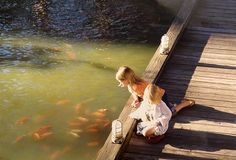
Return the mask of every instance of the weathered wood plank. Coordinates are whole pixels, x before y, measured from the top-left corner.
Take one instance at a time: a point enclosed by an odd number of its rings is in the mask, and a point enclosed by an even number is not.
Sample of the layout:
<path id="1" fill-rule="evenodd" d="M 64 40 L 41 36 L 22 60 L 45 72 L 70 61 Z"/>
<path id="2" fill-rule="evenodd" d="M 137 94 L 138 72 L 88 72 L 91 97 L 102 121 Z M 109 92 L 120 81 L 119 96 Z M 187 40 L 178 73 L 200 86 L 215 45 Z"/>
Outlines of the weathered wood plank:
<path id="1" fill-rule="evenodd" d="M 218 33 L 225 34 L 236 34 L 236 30 L 235 29 L 231 29 L 215 28 L 206 27 L 196 26 L 192 26 L 190 22 L 190 25 L 188 25 L 188 32 L 189 30 L 195 32 L 193 31 L 198 31 L 212 33 L 216 33 L 220 34 Z"/>
<path id="2" fill-rule="evenodd" d="M 176 65 L 171 67 L 166 68 L 166 69 L 165 73 L 166 77 L 171 77 L 173 75 L 179 74 L 190 77 L 194 76 L 199 77 L 207 77 L 212 78 L 223 79 L 223 80 L 225 79 L 236 80 L 236 72 L 235 70 L 235 74 L 228 74 L 222 73 L 222 69 L 221 72 L 214 72 L 197 70 L 193 71 L 187 69 L 173 68 L 177 66 Z"/>
<path id="3" fill-rule="evenodd" d="M 111 132 L 110 134 L 106 141 L 104 145 L 101 149 L 97 157 L 97 160 L 109 160 L 118 159 L 119 156 L 122 151 L 126 146 L 129 141 L 130 138 L 134 127 L 135 121 L 129 118 L 128 119 L 128 115 L 131 111 L 131 107 L 129 107 L 130 104 L 132 100 L 131 97 L 128 102 L 125 106 L 119 117 L 119 119 L 123 122 L 124 126 L 123 126 L 125 141 L 122 145 L 118 144 L 112 144 L 111 141 Z M 188 22 L 193 9 L 197 1 L 198 0 L 185 0 L 178 13 L 176 17 L 172 23 L 167 33 L 167 34 L 170 38 L 170 54 L 177 42 Z M 143 75 L 143 77 L 149 81 L 153 81 L 160 71 L 170 55 L 160 55 L 159 52 L 159 46 L 158 48 L 146 69 Z"/>
<path id="4" fill-rule="evenodd" d="M 179 94 L 171 93 L 173 92 L 168 91 L 168 98 L 170 102 L 175 103 L 180 103 L 180 100 L 184 98 L 194 99 L 196 101 L 197 105 L 203 106 L 207 106 L 201 108 L 207 108 L 208 110 L 212 110 L 212 108 L 213 108 L 218 111 L 226 112 L 231 114 L 235 114 L 236 109 L 235 108 L 235 102 L 230 102 L 219 100 L 213 100 L 206 97 L 206 98 L 197 97 L 191 96 L 193 97 L 188 96 L 184 96 L 184 97 Z M 195 109 L 195 106 L 190 109 L 190 110 Z"/>
<path id="5" fill-rule="evenodd" d="M 222 135 L 208 132 L 201 132 L 176 129 L 172 132 L 175 133 L 181 133 L 180 135 L 172 134 L 172 133 L 167 136 L 162 142 L 157 145 L 151 145 L 146 143 L 144 139 L 138 138 L 133 138 L 130 143 L 128 150 L 129 153 L 133 153 L 146 155 L 157 156 L 157 157 L 163 153 L 175 153 L 179 155 L 188 156 L 205 157 L 217 159 L 221 158 L 224 159 L 231 159 L 236 157 L 236 152 L 234 144 L 235 142 L 235 137 L 233 136 Z M 217 137 L 221 140 L 225 137 L 226 140 L 227 138 L 229 143 L 225 143 L 221 141 L 217 141 L 217 139 L 210 139 L 210 137 Z M 191 135 L 195 135 L 196 136 L 191 136 Z M 186 132 L 185 134 L 182 132 Z M 225 145 L 228 144 L 228 146 Z"/>
<path id="6" fill-rule="evenodd" d="M 144 154 L 130 153 L 128 152 L 123 155 L 122 160 L 168 160 L 173 159 L 190 160 L 209 160 L 209 158 L 199 157 L 200 156 L 186 155 L 178 155 L 178 152 L 166 153 L 161 153 L 157 156 L 148 155 Z"/>
<path id="7" fill-rule="evenodd" d="M 236 70 L 220 68 L 210 67 L 199 66 L 185 65 L 179 65 L 175 63 L 170 63 L 170 61 L 167 63 L 171 65 L 167 65 L 167 70 L 165 70 L 167 73 L 168 69 L 176 69 L 180 71 L 187 72 L 204 72 L 205 74 L 209 73 L 218 74 L 222 73 L 220 74 L 231 75 L 233 78 L 236 74 Z"/>
<path id="8" fill-rule="evenodd" d="M 236 53 L 228 52 L 226 51 L 222 52 L 218 50 L 218 52 L 207 52 L 203 50 L 203 52 L 198 51 L 194 51 L 185 49 L 186 50 L 182 49 L 176 49 L 175 51 L 178 55 L 189 56 L 193 57 L 194 58 L 200 58 L 198 57 L 205 58 L 217 59 L 226 60 L 235 60 L 236 62 L 236 55 L 233 55 Z"/>

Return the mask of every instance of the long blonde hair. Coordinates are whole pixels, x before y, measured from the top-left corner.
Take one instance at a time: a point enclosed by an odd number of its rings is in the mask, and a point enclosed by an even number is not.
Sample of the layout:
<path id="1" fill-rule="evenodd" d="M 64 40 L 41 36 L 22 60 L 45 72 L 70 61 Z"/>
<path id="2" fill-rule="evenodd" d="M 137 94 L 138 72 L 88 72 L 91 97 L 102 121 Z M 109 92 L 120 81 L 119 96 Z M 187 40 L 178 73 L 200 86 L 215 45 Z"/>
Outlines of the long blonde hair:
<path id="1" fill-rule="evenodd" d="M 147 100 L 154 104 L 160 104 L 161 100 L 160 89 L 159 87 L 153 84 L 149 84 L 146 88 L 144 92 L 144 100 Z"/>
<path id="2" fill-rule="evenodd" d="M 137 76 L 132 69 L 126 66 L 121 66 L 118 70 L 116 74 L 116 78 L 119 82 L 120 81 L 128 80 L 131 85 L 134 84 L 138 84 L 142 82 L 144 82 L 144 80 Z"/>

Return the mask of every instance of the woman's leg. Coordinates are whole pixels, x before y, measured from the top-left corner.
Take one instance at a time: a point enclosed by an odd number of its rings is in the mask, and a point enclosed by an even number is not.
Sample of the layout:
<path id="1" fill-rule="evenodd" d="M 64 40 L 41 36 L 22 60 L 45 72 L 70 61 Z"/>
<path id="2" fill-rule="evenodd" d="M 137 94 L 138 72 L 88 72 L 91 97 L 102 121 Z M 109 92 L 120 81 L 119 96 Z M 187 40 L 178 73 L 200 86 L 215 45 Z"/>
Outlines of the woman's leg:
<path id="1" fill-rule="evenodd" d="M 194 100 L 183 100 L 180 104 L 176 105 L 176 109 L 175 107 L 176 112 L 178 112 L 184 108 L 191 106 L 192 106 L 196 103 L 195 102 Z"/>
<path id="2" fill-rule="evenodd" d="M 155 127 L 145 127 L 147 128 L 143 129 L 142 133 L 144 137 L 153 137 L 155 132 Z"/>

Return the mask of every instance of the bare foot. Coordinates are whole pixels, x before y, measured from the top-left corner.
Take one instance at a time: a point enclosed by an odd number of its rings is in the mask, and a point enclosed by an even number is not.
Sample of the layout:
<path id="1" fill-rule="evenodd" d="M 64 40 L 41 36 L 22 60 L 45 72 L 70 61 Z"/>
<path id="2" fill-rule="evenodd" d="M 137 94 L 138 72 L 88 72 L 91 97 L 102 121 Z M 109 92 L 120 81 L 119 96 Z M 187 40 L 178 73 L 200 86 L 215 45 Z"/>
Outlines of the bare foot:
<path id="1" fill-rule="evenodd" d="M 195 101 L 190 99 L 184 99 L 180 101 L 182 102 L 180 103 L 187 102 L 188 100 L 189 103 L 189 107 L 193 106 L 194 104 L 195 106 Z"/>

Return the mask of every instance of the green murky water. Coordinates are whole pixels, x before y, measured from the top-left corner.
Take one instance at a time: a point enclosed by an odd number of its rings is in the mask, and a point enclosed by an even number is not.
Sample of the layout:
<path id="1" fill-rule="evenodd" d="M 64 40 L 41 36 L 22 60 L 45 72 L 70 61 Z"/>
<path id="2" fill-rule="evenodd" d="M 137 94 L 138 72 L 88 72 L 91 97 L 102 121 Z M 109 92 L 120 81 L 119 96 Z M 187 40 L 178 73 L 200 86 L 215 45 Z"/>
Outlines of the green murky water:
<path id="1" fill-rule="evenodd" d="M 94 159 L 98 150 L 103 144 L 110 130 L 110 124 L 109 122 L 117 118 L 125 103 L 129 95 L 127 90 L 118 87 L 114 77 L 118 67 L 122 65 L 126 65 L 131 66 L 139 75 L 143 72 L 155 50 L 155 46 L 136 44 L 95 43 L 57 40 L 44 37 L 7 38 L 2 37 L 0 41 L 0 52 L 5 53 L 12 52 L 10 57 L 5 56 L 0 62 L 0 125 L 0 154 L 2 159 L 23 159 L 27 160 L 34 159 L 38 160 L 47 159 L 64 159 L 69 160 L 78 159 Z M 38 137 L 34 134 L 39 132 L 38 128 L 49 125 L 51 127 L 42 132 L 49 135 Z M 98 109 L 108 109 L 108 111 L 104 111 L 99 112 Z"/>

